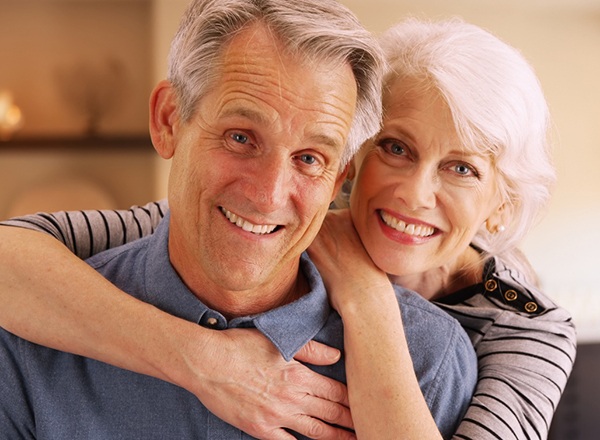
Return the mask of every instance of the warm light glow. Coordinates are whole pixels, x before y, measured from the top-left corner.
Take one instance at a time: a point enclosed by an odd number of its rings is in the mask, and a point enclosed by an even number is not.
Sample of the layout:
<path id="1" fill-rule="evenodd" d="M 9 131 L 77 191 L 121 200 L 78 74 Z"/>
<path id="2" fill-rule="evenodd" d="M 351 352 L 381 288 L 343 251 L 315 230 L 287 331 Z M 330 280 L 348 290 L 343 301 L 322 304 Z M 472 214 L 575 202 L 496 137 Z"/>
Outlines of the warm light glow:
<path id="1" fill-rule="evenodd" d="M 13 102 L 13 98 L 10 92 L 4 90 L 0 90 L 0 140 L 8 140 L 16 131 L 22 127 L 23 123 L 23 119 L 21 111 Z"/>

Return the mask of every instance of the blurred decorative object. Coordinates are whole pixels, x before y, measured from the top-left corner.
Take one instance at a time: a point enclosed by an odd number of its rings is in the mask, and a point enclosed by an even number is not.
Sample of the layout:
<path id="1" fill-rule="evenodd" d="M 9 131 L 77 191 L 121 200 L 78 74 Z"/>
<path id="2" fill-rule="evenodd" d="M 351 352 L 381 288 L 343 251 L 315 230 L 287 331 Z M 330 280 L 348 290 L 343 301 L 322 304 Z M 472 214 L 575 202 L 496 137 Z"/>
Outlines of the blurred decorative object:
<path id="1" fill-rule="evenodd" d="M 26 187 L 15 195 L 14 200 L 9 204 L 6 214 L 7 218 L 24 215 L 28 213 L 42 211 L 50 212 L 61 210 L 104 209 L 116 209 L 117 205 L 109 191 L 101 185 L 85 177 L 73 176 L 49 178 L 36 184 Z"/>
<path id="2" fill-rule="evenodd" d="M 5 141 L 9 139 L 16 131 L 22 127 L 23 123 L 23 119 L 21 111 L 13 102 L 12 94 L 8 91 L 4 90 L 0 90 L 0 140 Z"/>
<path id="3" fill-rule="evenodd" d="M 90 137 L 98 135 L 101 122 L 109 113 L 115 111 L 123 101 L 124 93 L 126 89 L 126 70 L 122 61 L 115 58 L 107 58 L 99 63 L 83 62 L 57 69 L 56 78 L 58 89 L 66 103 L 73 112 L 85 119 L 85 134 Z"/>

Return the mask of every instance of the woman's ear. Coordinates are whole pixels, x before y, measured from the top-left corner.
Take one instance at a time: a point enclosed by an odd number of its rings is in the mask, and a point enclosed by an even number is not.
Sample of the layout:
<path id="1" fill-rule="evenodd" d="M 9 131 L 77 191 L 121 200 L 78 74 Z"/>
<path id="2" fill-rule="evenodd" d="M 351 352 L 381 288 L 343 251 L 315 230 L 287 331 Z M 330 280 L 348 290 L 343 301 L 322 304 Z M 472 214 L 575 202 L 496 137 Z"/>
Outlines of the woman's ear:
<path id="1" fill-rule="evenodd" d="M 488 218 L 485 223 L 486 227 L 489 233 L 494 234 L 502 232 L 505 230 L 507 225 L 510 220 L 510 208 L 507 202 L 502 202 L 491 214 Z"/>
<path id="2" fill-rule="evenodd" d="M 164 80 L 159 82 L 152 92 L 150 99 L 150 119 L 149 124 L 150 134 L 154 147 L 160 156 L 165 159 L 169 159 L 173 156 L 175 148 L 175 137 L 179 121 L 179 117 L 175 92 L 170 82 Z"/>

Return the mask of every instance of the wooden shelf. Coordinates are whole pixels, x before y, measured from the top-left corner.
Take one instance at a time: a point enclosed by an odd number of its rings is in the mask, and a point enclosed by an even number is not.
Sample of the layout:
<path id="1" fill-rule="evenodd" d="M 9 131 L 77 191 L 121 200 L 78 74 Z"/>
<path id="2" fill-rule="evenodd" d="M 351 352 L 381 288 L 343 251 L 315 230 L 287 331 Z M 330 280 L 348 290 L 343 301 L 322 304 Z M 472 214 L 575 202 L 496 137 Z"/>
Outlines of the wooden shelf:
<path id="1" fill-rule="evenodd" d="M 72 137 L 30 138 L 14 139 L 7 141 L 0 141 L 0 151 L 5 150 L 52 150 L 100 150 L 113 149 L 117 150 L 144 149 L 153 149 L 150 138 L 146 136 L 121 136 L 117 137 L 107 136 L 99 136 L 97 137 Z"/>

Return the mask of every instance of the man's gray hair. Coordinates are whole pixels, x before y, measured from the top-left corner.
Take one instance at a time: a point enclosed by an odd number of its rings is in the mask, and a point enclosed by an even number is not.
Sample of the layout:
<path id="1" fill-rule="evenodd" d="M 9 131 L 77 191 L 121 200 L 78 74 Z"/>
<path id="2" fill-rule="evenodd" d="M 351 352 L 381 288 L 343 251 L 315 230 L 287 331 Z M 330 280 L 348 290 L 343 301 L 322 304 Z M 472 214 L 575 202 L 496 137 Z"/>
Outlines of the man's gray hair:
<path id="1" fill-rule="evenodd" d="M 358 94 L 356 111 L 341 164 L 347 163 L 365 141 L 375 135 L 380 128 L 381 114 L 381 78 L 383 67 L 383 60 L 377 40 L 358 21 L 353 13 L 335 0 L 193 0 L 184 14 L 178 31 L 173 40 L 169 57 L 168 78 L 176 92 L 181 117 L 185 121 L 192 117 L 199 101 L 213 82 L 219 75 L 218 60 L 225 46 L 236 33 L 254 23 L 264 23 L 276 35 L 291 54 L 307 59 L 349 64 L 355 76 Z"/>

